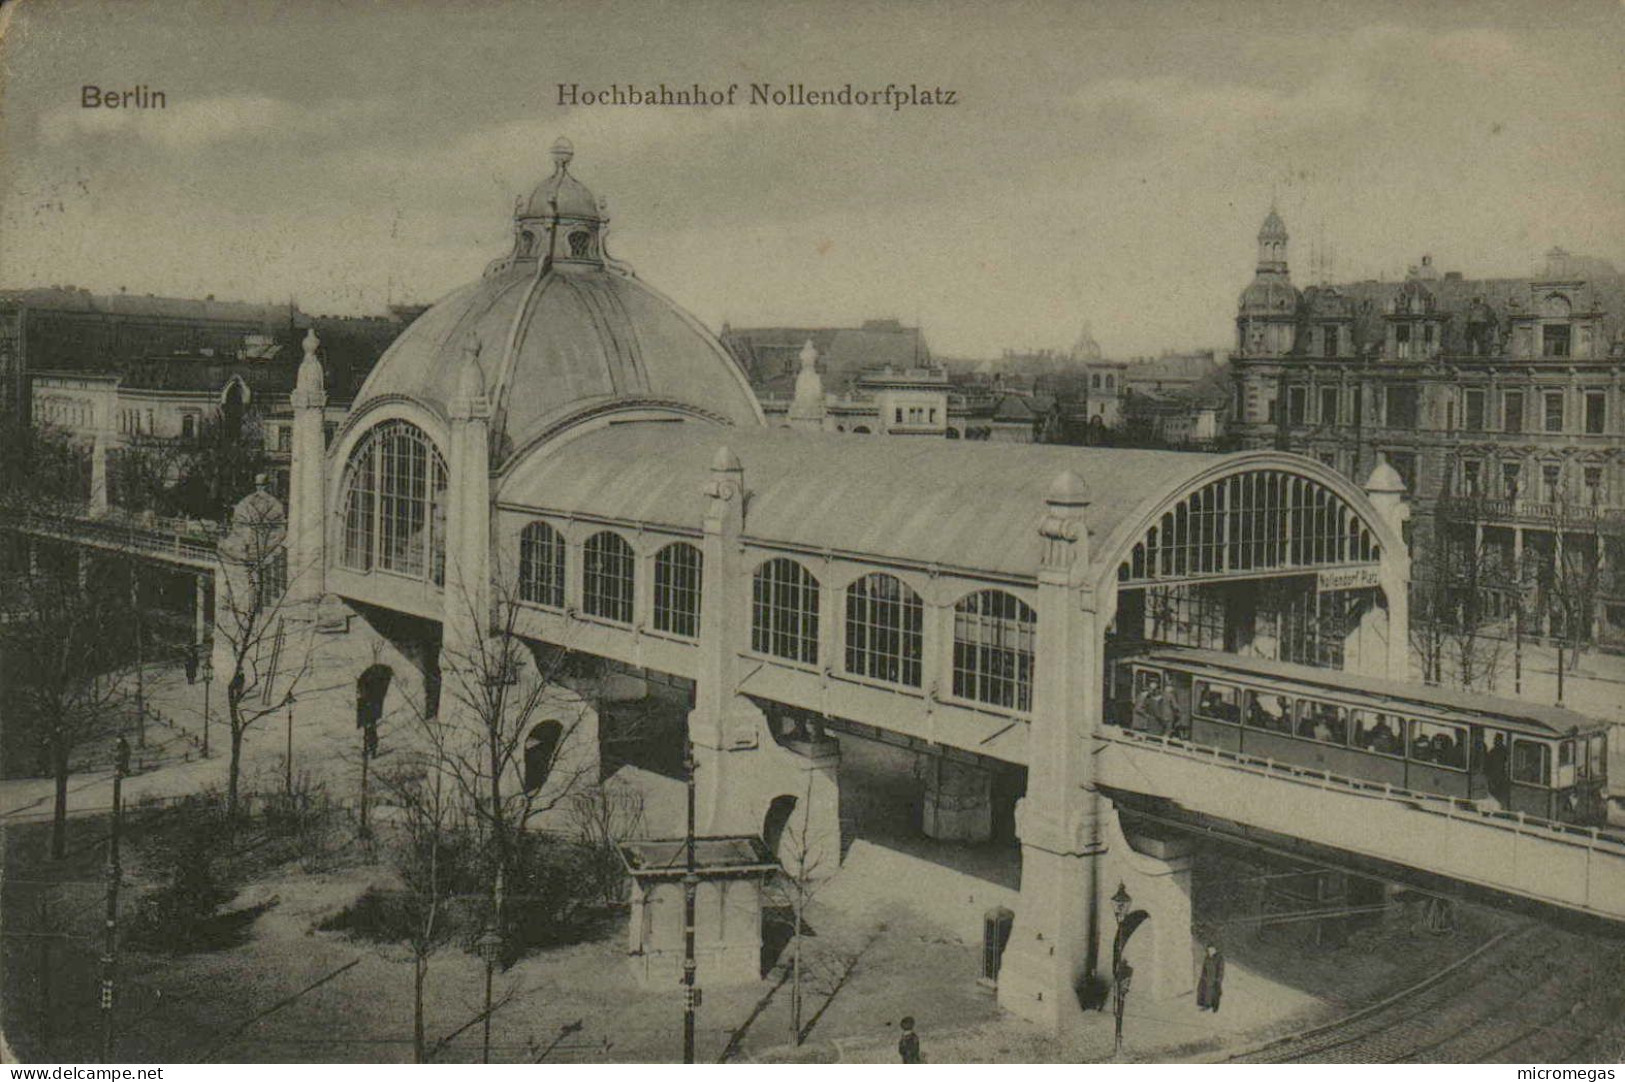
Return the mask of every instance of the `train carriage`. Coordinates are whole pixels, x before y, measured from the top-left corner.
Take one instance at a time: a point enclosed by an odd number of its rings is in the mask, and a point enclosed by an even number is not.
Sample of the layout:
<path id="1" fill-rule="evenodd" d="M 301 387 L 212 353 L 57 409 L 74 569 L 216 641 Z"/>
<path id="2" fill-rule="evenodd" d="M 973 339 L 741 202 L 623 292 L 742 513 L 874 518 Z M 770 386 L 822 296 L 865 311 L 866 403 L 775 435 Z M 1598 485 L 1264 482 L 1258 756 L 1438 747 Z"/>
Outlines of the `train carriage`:
<path id="1" fill-rule="evenodd" d="M 1107 719 L 1123 727 L 1162 733 L 1202 745 L 1425 793 L 1478 802 L 1484 806 L 1557 821 L 1601 825 L 1606 813 L 1607 725 L 1561 707 L 1543 706 L 1486 694 L 1417 685 L 1294 664 L 1181 647 L 1159 647 L 1113 659 Z"/>

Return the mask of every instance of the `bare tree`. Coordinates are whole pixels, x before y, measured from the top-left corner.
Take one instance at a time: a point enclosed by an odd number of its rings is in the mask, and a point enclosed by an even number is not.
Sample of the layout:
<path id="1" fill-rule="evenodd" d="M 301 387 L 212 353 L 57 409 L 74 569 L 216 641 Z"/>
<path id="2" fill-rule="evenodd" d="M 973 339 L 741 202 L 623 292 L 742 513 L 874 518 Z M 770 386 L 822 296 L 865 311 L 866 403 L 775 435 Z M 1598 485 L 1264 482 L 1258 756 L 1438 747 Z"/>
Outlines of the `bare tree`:
<path id="1" fill-rule="evenodd" d="M 125 607 L 105 591 L 82 588 L 74 575 L 30 570 L 7 592 L 6 611 L 0 615 L 0 634 L 16 681 L 11 690 L 39 741 L 55 783 L 51 843 L 51 855 L 57 860 L 65 856 L 67 800 L 70 763 L 74 750 L 88 740 L 111 732 L 114 707 L 123 701 L 117 667 L 118 628 L 126 616 Z"/>
<path id="2" fill-rule="evenodd" d="M 569 754 L 587 709 L 583 700 L 565 691 L 561 679 L 568 656 L 563 650 L 533 648 L 516 634 L 521 608 L 517 587 L 498 577 L 491 620 L 481 620 L 477 601 L 465 595 L 469 625 L 489 630 L 464 642 L 447 642 L 442 654 L 443 689 L 437 723 L 444 730 L 438 739 L 448 771 L 470 804 L 483 850 L 492 855 L 493 895 L 496 871 L 517 872 L 518 837 L 534 818 L 557 807 L 586 783 L 597 757 L 577 757 L 573 765 Z"/>
<path id="3" fill-rule="evenodd" d="M 394 812 L 386 851 L 404 886 L 404 931 L 413 962 L 413 1030 L 415 1063 L 427 1062 L 430 1052 L 426 1029 L 424 998 L 432 957 L 454 936 L 454 925 L 448 910 L 461 874 L 460 862 L 471 849 L 467 839 L 467 815 L 456 788 L 441 767 L 438 742 L 442 732 L 417 711 L 419 745 L 405 751 L 390 770 L 379 773 L 379 782 Z"/>
<path id="4" fill-rule="evenodd" d="M 290 641 L 301 636 L 290 634 L 289 577 L 285 514 L 280 504 L 262 488 L 237 505 L 231 529 L 218 546 L 221 567 L 216 606 L 217 657 L 224 657 L 223 673 L 226 683 L 226 710 L 230 739 L 227 798 L 227 816 L 235 818 L 238 810 L 242 752 L 246 734 L 264 718 L 291 705 L 298 683 L 308 670 L 311 658 L 307 644 Z"/>
<path id="5" fill-rule="evenodd" d="M 793 1044 L 801 1045 L 806 1031 L 803 1025 L 804 978 L 809 962 L 805 939 L 805 911 L 825 881 L 823 873 L 824 855 L 811 836 L 812 779 L 809 773 L 806 790 L 786 823 L 779 845 L 780 872 L 773 878 L 771 890 L 781 905 L 790 909 L 792 925 L 789 949 L 790 1018 Z"/>
<path id="6" fill-rule="evenodd" d="M 7 465 L 0 473 L 0 505 L 30 509 L 64 502 L 81 505 L 89 499 L 92 468 L 90 450 L 60 429 L 47 425 L 0 425 L 0 461 Z"/>
<path id="7" fill-rule="evenodd" d="M 1448 681 L 1466 689 L 1484 690 L 1493 687 L 1504 664 L 1506 652 L 1502 627 L 1517 599 L 1517 580 L 1497 551 L 1459 528 L 1461 524 L 1445 521 L 1436 532 L 1429 561 L 1412 595 L 1411 643 L 1422 659 L 1423 679 L 1432 684 Z"/>
<path id="8" fill-rule="evenodd" d="M 1554 639 L 1557 649 L 1557 668 L 1560 680 L 1566 668 L 1571 671 L 1577 666 L 1580 653 L 1590 638 L 1600 585 L 1599 548 L 1602 542 L 1594 524 L 1583 530 L 1571 531 L 1561 528 L 1568 516 L 1560 517 L 1559 533 L 1555 534 L 1553 559 L 1546 571 L 1550 611 L 1555 618 Z"/>
<path id="9" fill-rule="evenodd" d="M 619 848 L 621 843 L 640 834 L 644 818 L 644 801 L 641 792 L 631 785 L 606 781 L 583 787 L 569 799 L 569 821 L 577 839 L 592 856 L 590 871 L 592 881 L 586 884 L 592 896 L 601 903 L 622 901 L 628 881 Z"/>
<path id="10" fill-rule="evenodd" d="M 151 512 L 164 515 L 176 514 L 173 492 L 186 467 L 191 450 L 183 440 L 144 433 L 135 433 L 125 436 L 121 445 L 109 453 L 109 473 L 110 501 L 127 512 Z"/>

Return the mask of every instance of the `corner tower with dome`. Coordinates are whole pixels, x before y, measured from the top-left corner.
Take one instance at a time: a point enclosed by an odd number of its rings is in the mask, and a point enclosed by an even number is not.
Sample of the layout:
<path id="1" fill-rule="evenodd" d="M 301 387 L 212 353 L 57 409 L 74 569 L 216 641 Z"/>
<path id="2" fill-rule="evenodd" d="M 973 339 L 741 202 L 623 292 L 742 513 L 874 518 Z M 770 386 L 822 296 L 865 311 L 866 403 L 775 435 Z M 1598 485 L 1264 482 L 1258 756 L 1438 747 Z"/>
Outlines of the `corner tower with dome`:
<path id="1" fill-rule="evenodd" d="M 1106 731 L 1106 659 L 1125 644 L 1174 634 L 1163 613 L 1186 613 L 1180 626 L 1273 658 L 1307 649 L 1363 674 L 1404 670 L 1407 563 L 1391 492 L 1367 493 L 1319 463 L 1274 450 L 1231 455 L 954 442 L 855 440 L 814 428 L 768 428 L 737 363 L 704 326 L 608 255 L 605 207 L 575 175 L 573 148 L 559 140 L 549 174 L 514 208 L 512 249 L 417 319 L 376 366 L 330 446 L 322 443 L 323 377 L 313 342 L 299 376 L 289 538 L 298 598 L 312 607 L 320 673 L 308 698 L 380 723 L 379 745 L 406 740 L 413 711 L 461 724 L 447 687 L 459 661 L 488 641 L 519 641 L 532 660 L 566 655 L 557 710 L 525 738 L 543 748 L 565 714 L 585 719 L 579 749 L 593 780 L 642 787 L 653 837 L 681 834 L 679 763 L 692 743 L 701 833 L 758 836 L 783 857 L 787 824 L 826 875 L 847 859 L 892 860 L 842 834 L 843 803 L 886 804 L 863 790 L 883 764 L 892 785 L 918 787 L 917 817 L 900 826 L 920 843 L 985 846 L 1009 885 L 935 892 L 972 941 L 987 904 L 1009 904 L 1017 914 L 998 985 L 1001 1003 L 1018 1015 L 1059 1027 L 1076 1011 L 1076 982 L 1099 966 L 1101 917 L 1119 880 L 1165 900 L 1144 941 L 1160 944 L 1135 985 L 1147 995 L 1176 995 L 1189 985 L 1190 859 L 1168 847 L 1147 855 L 1100 784 L 1091 747 Z M 1288 641 L 1289 622 L 1264 609 L 1299 612 L 1330 597 L 1346 619 L 1314 643 Z M 1264 320 L 1285 280 L 1283 227 L 1259 266 Z M 1221 508 L 1283 532 L 1275 543 L 1212 532 Z M 912 873 L 877 864 L 857 873 L 879 886 L 913 881 Z M 1337 571 L 1335 592 L 1316 591 L 1319 570 Z M 513 785 L 552 785 L 527 771 Z"/>

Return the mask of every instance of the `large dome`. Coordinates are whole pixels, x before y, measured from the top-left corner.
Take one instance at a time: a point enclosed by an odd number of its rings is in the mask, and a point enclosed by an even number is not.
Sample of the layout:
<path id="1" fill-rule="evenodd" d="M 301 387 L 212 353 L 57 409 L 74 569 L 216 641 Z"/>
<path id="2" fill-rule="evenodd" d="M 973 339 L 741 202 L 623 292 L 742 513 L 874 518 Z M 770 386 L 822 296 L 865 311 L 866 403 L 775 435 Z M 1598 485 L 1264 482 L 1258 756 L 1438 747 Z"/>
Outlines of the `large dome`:
<path id="1" fill-rule="evenodd" d="M 1300 297 L 1299 291 L 1283 276 L 1260 275 L 1241 292 L 1238 309 L 1244 314 L 1290 314 L 1296 311 Z"/>
<path id="2" fill-rule="evenodd" d="M 493 467 L 530 442 L 579 417 L 618 408 L 669 408 L 731 424 L 751 426 L 764 424 L 758 404 L 737 362 L 699 322 L 602 253 L 600 229 L 576 241 L 573 252 L 558 240 L 556 258 L 544 250 L 559 230 L 524 204 L 516 215 L 515 250 L 479 280 L 453 292 L 427 310 L 388 348 L 361 388 L 351 415 L 357 418 L 378 401 L 407 398 L 446 418 L 465 378 L 477 378 L 491 402 Z"/>

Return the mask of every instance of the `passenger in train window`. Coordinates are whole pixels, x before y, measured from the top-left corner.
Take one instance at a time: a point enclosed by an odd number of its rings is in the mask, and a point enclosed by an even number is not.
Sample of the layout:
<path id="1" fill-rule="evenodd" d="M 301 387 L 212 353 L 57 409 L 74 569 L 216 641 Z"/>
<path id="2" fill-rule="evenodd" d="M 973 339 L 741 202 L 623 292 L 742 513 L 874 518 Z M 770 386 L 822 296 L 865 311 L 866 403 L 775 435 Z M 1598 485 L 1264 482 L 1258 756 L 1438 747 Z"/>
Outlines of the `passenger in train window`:
<path id="1" fill-rule="evenodd" d="M 1465 766 L 1465 760 L 1461 752 L 1461 747 L 1459 739 L 1453 739 L 1450 734 L 1441 732 L 1434 735 L 1431 739 L 1433 761 L 1442 765 L 1460 768 Z"/>
<path id="2" fill-rule="evenodd" d="M 1378 714 L 1375 724 L 1368 735 L 1368 745 L 1370 749 L 1381 754 L 1400 755 L 1403 749 L 1396 734 L 1389 724 L 1387 716 Z"/>
<path id="3" fill-rule="evenodd" d="M 1504 733 L 1495 733 L 1490 748 L 1485 757 L 1485 773 L 1490 794 L 1505 807 L 1509 802 L 1510 794 L 1509 755 Z"/>
<path id="4" fill-rule="evenodd" d="M 1162 689 L 1161 681 L 1155 673 L 1140 673 L 1144 678 L 1140 695 L 1134 702 L 1131 727 L 1136 732 L 1149 732 L 1153 730 L 1154 703 Z"/>
<path id="5" fill-rule="evenodd" d="M 1327 742 L 1332 741 L 1332 731 L 1324 710 L 1317 710 L 1314 719 L 1311 735 L 1316 741 Z"/>
<path id="6" fill-rule="evenodd" d="M 1413 761 L 1425 763 L 1433 761 L 1433 748 L 1430 740 L 1418 727 L 1411 745 L 1411 757 Z"/>

